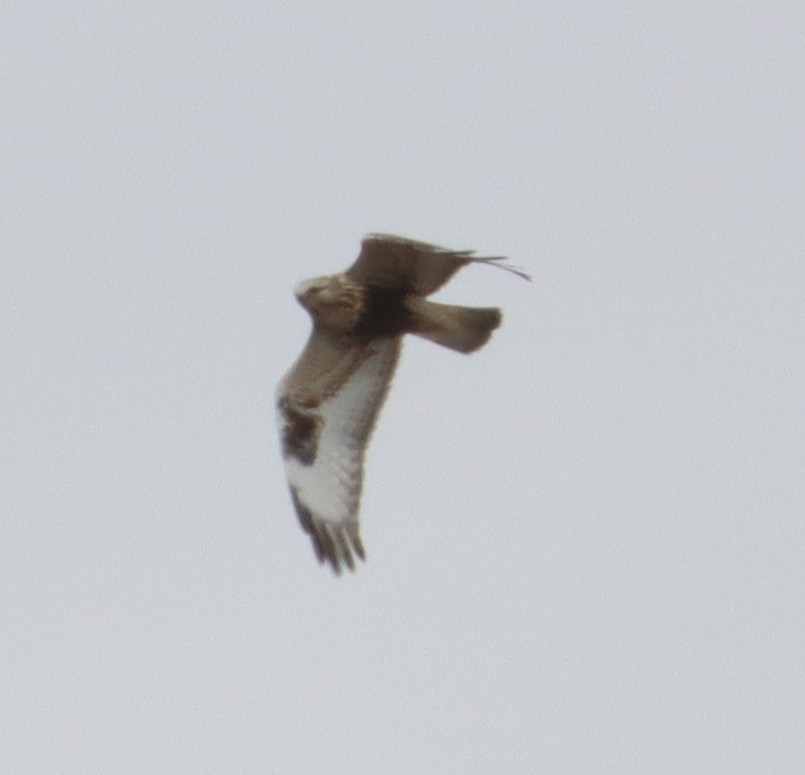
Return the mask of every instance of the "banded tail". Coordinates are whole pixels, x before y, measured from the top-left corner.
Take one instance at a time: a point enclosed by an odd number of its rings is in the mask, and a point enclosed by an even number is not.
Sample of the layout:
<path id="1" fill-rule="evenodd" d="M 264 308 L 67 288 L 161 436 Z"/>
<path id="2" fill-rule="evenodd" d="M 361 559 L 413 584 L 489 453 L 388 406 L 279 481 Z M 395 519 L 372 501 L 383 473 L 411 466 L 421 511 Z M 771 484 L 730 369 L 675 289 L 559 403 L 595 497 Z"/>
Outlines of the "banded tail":
<path id="1" fill-rule="evenodd" d="M 436 303 L 417 296 L 408 296 L 407 306 L 412 318 L 410 332 L 453 350 L 466 354 L 478 350 L 489 340 L 493 331 L 500 325 L 502 318 L 500 310 L 496 308 L 476 308 Z"/>

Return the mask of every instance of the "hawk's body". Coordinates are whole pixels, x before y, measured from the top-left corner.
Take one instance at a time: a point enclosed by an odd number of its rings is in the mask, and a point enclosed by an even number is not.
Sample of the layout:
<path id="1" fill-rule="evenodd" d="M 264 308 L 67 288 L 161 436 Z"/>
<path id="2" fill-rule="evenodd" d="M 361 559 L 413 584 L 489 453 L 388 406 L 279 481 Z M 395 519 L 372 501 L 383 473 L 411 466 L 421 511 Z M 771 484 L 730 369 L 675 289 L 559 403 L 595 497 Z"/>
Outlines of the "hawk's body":
<path id="1" fill-rule="evenodd" d="M 296 289 L 297 298 L 312 316 L 313 330 L 304 352 L 279 385 L 277 404 L 284 459 L 293 501 L 303 528 L 310 534 L 317 557 L 339 573 L 342 563 L 354 568 L 354 555 L 364 558 L 358 522 L 364 452 L 396 366 L 403 334 L 414 333 L 460 352 L 470 353 L 484 345 L 502 319 L 498 309 L 461 307 L 433 303 L 423 298 L 440 288 L 459 268 L 473 262 L 488 263 L 499 261 L 502 257 L 476 258 L 468 251 L 453 251 L 388 235 L 371 235 L 363 241 L 360 256 L 346 273 L 302 282 Z M 496 265 L 529 279 L 524 272 L 506 265 Z"/>

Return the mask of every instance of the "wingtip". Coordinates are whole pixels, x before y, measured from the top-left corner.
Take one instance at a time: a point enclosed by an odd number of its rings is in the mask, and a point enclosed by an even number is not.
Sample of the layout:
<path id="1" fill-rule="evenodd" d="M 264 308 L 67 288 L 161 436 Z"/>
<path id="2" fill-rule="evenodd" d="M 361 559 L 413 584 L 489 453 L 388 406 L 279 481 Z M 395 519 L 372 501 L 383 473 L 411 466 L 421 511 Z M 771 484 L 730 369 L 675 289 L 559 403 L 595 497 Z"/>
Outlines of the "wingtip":
<path id="1" fill-rule="evenodd" d="M 504 263 L 494 263 L 493 265 L 510 273 L 520 277 L 528 282 L 532 282 L 532 275 L 523 268 L 516 265 Z M 494 256 L 492 257 L 474 257 L 472 260 L 483 263 L 500 262 L 508 260 L 505 256 Z"/>
<path id="2" fill-rule="evenodd" d="M 354 573 L 356 567 L 355 557 L 365 562 L 366 555 L 358 531 L 357 525 L 335 525 L 325 522 L 318 525 L 314 524 L 310 534 L 315 554 L 320 564 L 328 564 L 336 576 L 341 576 L 344 566 Z"/>
<path id="3" fill-rule="evenodd" d="M 344 565 L 352 571 L 356 568 L 355 556 L 364 562 L 366 555 L 361 539 L 357 520 L 342 522 L 334 522 L 315 517 L 308 507 L 302 502 L 295 488 L 291 486 L 290 493 L 302 528 L 310 537 L 315 556 L 319 563 L 329 565 L 335 574 L 340 576 Z"/>

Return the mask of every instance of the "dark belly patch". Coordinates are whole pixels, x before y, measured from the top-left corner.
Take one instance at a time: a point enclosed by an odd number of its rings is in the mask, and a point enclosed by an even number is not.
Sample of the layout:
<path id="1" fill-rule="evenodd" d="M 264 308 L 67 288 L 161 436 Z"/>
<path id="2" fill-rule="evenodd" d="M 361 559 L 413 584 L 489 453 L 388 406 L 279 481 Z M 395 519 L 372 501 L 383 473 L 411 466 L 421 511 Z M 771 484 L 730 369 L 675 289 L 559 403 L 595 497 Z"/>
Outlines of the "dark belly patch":
<path id="1" fill-rule="evenodd" d="M 365 289 L 359 317 L 351 333 L 369 338 L 391 337 L 402 335 L 410 328 L 411 316 L 405 304 L 406 292 L 396 289 L 368 285 Z"/>

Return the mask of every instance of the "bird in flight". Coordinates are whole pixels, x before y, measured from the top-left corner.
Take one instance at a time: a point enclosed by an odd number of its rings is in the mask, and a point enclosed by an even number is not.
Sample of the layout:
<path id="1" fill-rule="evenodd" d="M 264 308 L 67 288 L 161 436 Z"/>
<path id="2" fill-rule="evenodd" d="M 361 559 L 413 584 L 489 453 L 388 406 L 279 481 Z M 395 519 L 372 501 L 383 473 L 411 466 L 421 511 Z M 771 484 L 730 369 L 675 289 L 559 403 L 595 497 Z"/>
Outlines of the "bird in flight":
<path id="1" fill-rule="evenodd" d="M 277 408 L 283 458 L 293 504 L 303 528 L 310 536 L 318 562 L 328 563 L 337 574 L 344 565 L 354 570 L 356 557 L 366 559 L 359 531 L 358 511 L 362 486 L 364 454 L 375 422 L 385 398 L 399 356 L 403 335 L 414 334 L 461 353 L 472 353 L 483 346 L 502 320 L 498 308 L 473 308 L 436 303 L 425 299 L 445 284 L 460 269 L 473 263 L 497 266 L 530 281 L 529 275 L 519 268 L 500 263 L 505 257 L 478 257 L 468 250 L 456 251 L 391 235 L 373 234 L 364 238 L 358 258 L 345 273 L 306 280 L 295 288 L 295 296 L 312 318 L 313 328 L 305 349 L 277 388 Z"/>

